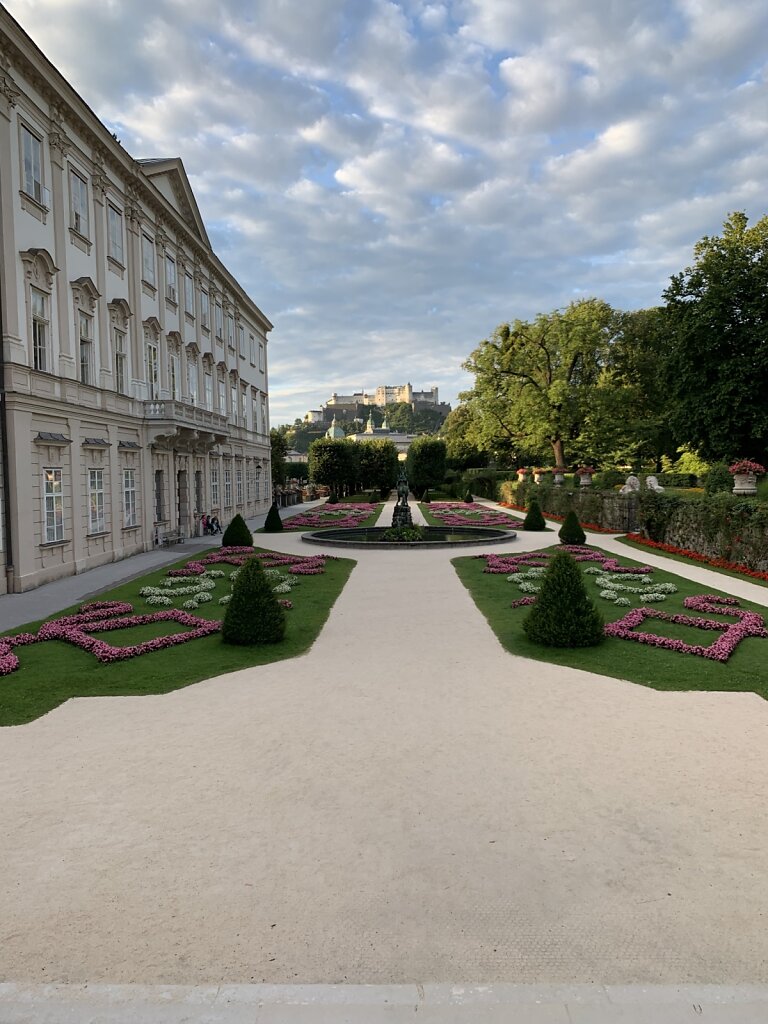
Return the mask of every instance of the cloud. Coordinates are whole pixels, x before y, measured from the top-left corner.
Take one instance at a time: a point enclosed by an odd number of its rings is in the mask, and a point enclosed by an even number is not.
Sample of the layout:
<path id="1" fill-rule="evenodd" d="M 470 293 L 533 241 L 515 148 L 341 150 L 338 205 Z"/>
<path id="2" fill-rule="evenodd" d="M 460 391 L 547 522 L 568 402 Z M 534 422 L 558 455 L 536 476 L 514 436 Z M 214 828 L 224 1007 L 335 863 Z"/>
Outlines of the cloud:
<path id="1" fill-rule="evenodd" d="M 768 9 L 762 0 L 637 0 L 541 0 L 537 5 L 495 0 L 222 0 L 214 6 L 206 0 L 6 0 L 6 7 L 99 115 L 117 130 L 128 152 L 138 156 L 181 155 L 214 245 L 225 262 L 276 325 L 269 348 L 273 422 L 293 420 L 337 390 L 410 380 L 416 387 L 437 384 L 450 401 L 470 383 L 460 366 L 473 347 L 501 321 L 559 307 L 579 295 L 599 295 L 623 309 L 658 303 L 670 275 L 691 262 L 694 241 L 718 230 L 729 209 L 744 209 L 752 219 L 765 213 L 764 184 L 768 177 Z"/>

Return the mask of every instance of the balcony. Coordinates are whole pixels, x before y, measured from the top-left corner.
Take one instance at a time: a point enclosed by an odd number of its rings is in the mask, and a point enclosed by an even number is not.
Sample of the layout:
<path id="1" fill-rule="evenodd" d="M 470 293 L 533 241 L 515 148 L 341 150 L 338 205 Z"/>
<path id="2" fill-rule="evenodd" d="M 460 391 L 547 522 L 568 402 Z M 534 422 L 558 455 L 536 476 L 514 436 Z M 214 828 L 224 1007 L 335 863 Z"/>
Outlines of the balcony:
<path id="1" fill-rule="evenodd" d="M 226 417 L 197 406 L 189 405 L 176 400 L 152 400 L 143 402 L 144 410 L 143 415 L 149 429 L 149 442 L 156 447 L 197 454 L 205 454 L 218 444 L 226 441 L 229 435 L 229 427 Z"/>

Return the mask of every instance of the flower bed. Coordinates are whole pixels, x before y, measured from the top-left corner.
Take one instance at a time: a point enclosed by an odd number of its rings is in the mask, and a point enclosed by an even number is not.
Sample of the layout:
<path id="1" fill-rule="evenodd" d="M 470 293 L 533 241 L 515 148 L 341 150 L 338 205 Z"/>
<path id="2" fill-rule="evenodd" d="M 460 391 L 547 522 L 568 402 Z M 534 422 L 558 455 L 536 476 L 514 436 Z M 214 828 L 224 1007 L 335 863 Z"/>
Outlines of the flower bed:
<path id="1" fill-rule="evenodd" d="M 79 613 L 46 622 L 41 626 L 36 634 L 22 634 L 0 638 L 0 675 L 8 675 L 19 666 L 18 658 L 12 652 L 13 647 L 51 640 L 62 640 L 94 655 L 98 661 L 105 664 L 128 659 L 150 652 L 181 644 L 220 631 L 222 625 L 218 620 L 201 619 L 184 611 L 175 609 L 140 615 L 130 615 L 134 608 L 128 602 L 94 602 L 82 605 Z M 96 638 L 91 634 L 168 621 L 172 621 L 191 628 L 186 631 L 148 640 L 131 646 L 117 647 Z"/>
<path id="2" fill-rule="evenodd" d="M 622 618 L 603 627 L 606 636 L 625 639 L 666 649 L 699 656 L 721 662 L 728 660 L 742 639 L 752 636 L 766 638 L 768 634 L 763 617 L 759 614 L 740 609 L 736 599 L 707 594 L 683 599 L 685 608 L 736 617 L 738 621 L 732 624 L 726 624 L 718 620 L 688 616 L 683 614 L 667 614 L 656 609 L 643 607 L 631 610 Z M 721 630 L 721 635 L 710 645 L 694 645 L 672 638 L 644 632 L 634 632 L 649 617 L 681 625 L 707 630 Z"/>
<path id="3" fill-rule="evenodd" d="M 627 534 L 626 539 L 636 544 L 666 553 L 688 558 L 694 561 L 720 569 L 768 582 L 768 572 L 749 569 L 743 564 L 731 562 L 725 559 L 710 556 L 685 548 L 648 539 L 638 534 Z"/>
<path id="4" fill-rule="evenodd" d="M 440 524 L 448 526 L 467 526 L 500 527 L 510 529 L 520 526 L 519 522 L 505 513 L 496 512 L 476 502 L 431 502 L 427 507 L 429 511 Z"/>
<path id="5" fill-rule="evenodd" d="M 615 574 L 647 574 L 654 571 L 651 566 L 627 567 L 619 565 L 617 559 L 583 545 L 560 545 L 553 549 L 515 554 L 480 554 L 472 557 L 486 559 L 486 566 L 484 572 L 489 573 L 514 575 L 519 572 L 525 572 L 528 568 L 546 566 L 549 559 L 559 551 L 565 551 L 573 555 L 577 562 L 598 562 L 603 572 Z"/>
<path id="6" fill-rule="evenodd" d="M 283 528 L 289 530 L 320 529 L 325 527 L 346 528 L 356 528 L 364 525 L 367 520 L 379 509 L 380 505 L 369 503 L 345 503 L 340 505 L 324 506 L 287 518 L 283 520 Z"/>

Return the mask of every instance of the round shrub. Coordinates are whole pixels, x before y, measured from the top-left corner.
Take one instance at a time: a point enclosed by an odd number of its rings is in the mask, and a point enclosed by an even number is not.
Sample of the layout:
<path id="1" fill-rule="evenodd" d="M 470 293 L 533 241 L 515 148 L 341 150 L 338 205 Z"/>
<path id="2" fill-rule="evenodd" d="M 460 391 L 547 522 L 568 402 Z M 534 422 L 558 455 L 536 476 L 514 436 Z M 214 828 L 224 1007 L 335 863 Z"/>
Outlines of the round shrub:
<path id="1" fill-rule="evenodd" d="M 523 523 L 523 529 L 527 531 L 542 531 L 546 529 L 546 524 L 538 501 L 535 497 L 530 500 L 528 510 Z"/>
<path id="2" fill-rule="evenodd" d="M 272 591 L 272 584 L 266 577 L 257 558 L 249 558 L 242 567 L 233 588 L 230 601 L 227 605 L 222 625 L 222 638 L 225 643 L 236 645 L 257 645 L 277 643 L 283 640 L 285 633 L 285 622 L 284 613 Z"/>
<path id="3" fill-rule="evenodd" d="M 713 494 L 721 492 L 731 492 L 733 485 L 733 478 L 726 463 L 714 463 L 705 477 L 705 492 L 708 494 Z"/>
<path id="4" fill-rule="evenodd" d="M 534 643 L 548 647 L 575 648 L 596 646 L 603 641 L 603 618 L 587 595 L 581 570 L 573 557 L 565 551 L 558 551 L 551 560 L 536 601 L 523 624 L 524 633 Z"/>
<path id="5" fill-rule="evenodd" d="M 571 545 L 581 545 L 585 543 L 586 539 L 586 535 L 579 522 L 575 511 L 571 508 L 568 512 L 564 522 L 558 534 L 561 543 Z"/>
<path id="6" fill-rule="evenodd" d="M 275 532 L 283 531 L 283 523 L 278 508 L 277 504 L 273 502 L 267 514 L 264 526 L 264 532 L 270 533 Z"/>
<path id="7" fill-rule="evenodd" d="M 222 537 L 222 546 L 253 546 L 253 536 L 242 516 L 238 513 L 233 518 L 228 525 Z"/>

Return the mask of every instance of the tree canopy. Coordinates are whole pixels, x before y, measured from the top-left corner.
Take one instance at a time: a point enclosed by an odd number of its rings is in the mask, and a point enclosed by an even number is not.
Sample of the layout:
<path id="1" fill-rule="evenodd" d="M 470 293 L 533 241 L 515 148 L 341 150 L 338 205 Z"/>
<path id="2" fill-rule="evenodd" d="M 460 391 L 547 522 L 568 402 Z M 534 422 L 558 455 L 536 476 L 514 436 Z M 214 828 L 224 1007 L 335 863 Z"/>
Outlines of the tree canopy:
<path id="1" fill-rule="evenodd" d="M 667 378 L 670 396 L 670 420 L 677 435 L 709 459 L 764 456 L 768 444 L 768 230 L 768 216 L 749 228 L 746 214 L 738 212 L 727 217 L 721 236 L 705 237 L 694 248 L 695 263 L 673 277 L 664 294 L 667 303 L 668 335 Z"/>

